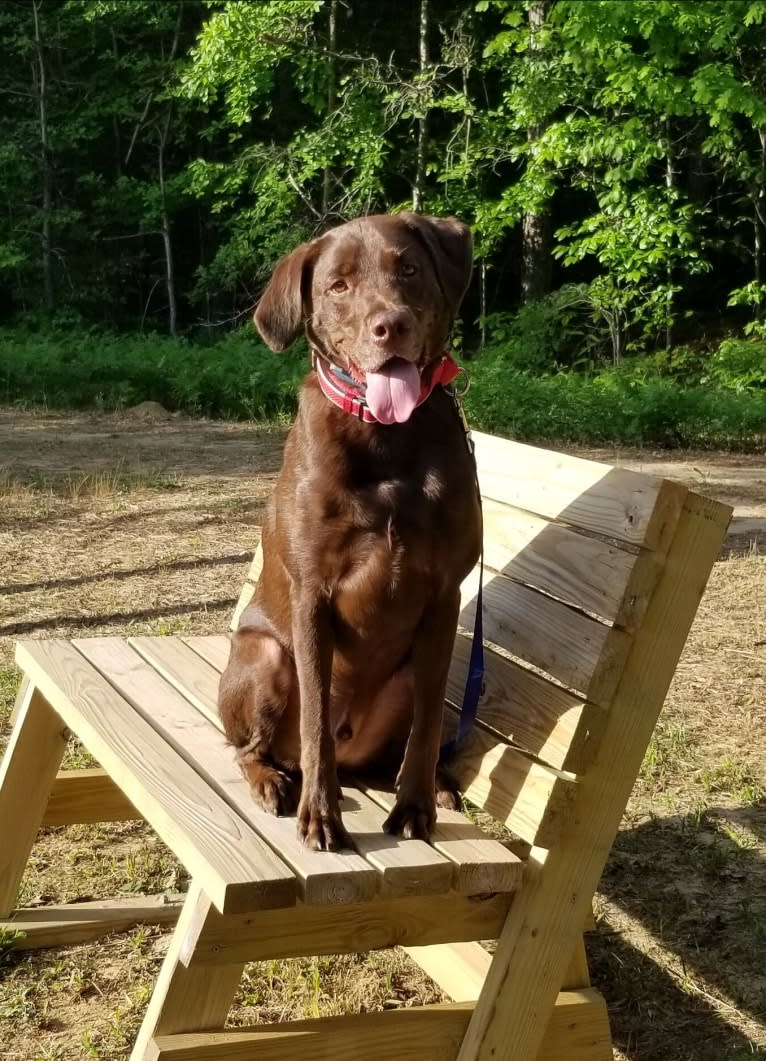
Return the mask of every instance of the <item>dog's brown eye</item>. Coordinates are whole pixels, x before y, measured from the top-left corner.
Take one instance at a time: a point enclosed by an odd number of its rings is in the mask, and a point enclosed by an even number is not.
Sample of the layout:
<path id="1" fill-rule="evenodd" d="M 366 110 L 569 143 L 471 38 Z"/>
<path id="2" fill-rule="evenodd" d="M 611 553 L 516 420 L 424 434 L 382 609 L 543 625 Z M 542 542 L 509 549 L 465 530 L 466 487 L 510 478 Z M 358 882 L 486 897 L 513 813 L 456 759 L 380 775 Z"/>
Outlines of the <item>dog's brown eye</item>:
<path id="1" fill-rule="evenodd" d="M 343 279 L 338 279 L 331 285 L 330 290 L 337 294 L 343 293 L 348 290 L 348 284 Z"/>
<path id="2" fill-rule="evenodd" d="M 414 275 L 417 270 L 415 266 L 411 264 L 403 264 L 401 267 L 401 274 L 406 277 L 410 277 Z"/>

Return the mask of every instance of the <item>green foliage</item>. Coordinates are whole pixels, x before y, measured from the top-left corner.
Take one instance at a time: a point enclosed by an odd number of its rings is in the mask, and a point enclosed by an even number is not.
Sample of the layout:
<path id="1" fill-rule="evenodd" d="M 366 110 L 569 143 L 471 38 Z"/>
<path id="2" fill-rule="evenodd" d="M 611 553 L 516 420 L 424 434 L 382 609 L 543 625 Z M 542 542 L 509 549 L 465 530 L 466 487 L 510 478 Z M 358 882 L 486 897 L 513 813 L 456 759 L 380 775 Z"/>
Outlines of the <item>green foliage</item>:
<path id="1" fill-rule="evenodd" d="M 497 358 L 513 369 L 542 373 L 552 368 L 586 367 L 592 362 L 593 352 L 590 347 L 599 341 L 588 312 L 587 289 L 582 285 L 566 285 L 550 295 L 522 307 L 515 313 L 498 313 L 488 315 L 484 321 L 491 350 L 486 356 Z"/>
<path id="2" fill-rule="evenodd" d="M 591 379 L 575 373 L 539 376 L 510 367 L 502 351 L 492 349 L 471 368 L 472 386 L 465 400 L 467 415 L 476 427 L 534 441 L 592 444 L 624 444 L 642 446 L 721 448 L 762 452 L 766 446 L 766 391 L 738 393 L 722 387 L 683 384 L 659 374 L 655 365 L 644 366 L 644 359 L 636 359 L 622 368 L 606 370 Z"/>
<path id="3" fill-rule="evenodd" d="M 708 361 L 703 380 L 716 386 L 739 392 L 760 389 L 762 393 L 766 393 L 766 338 L 746 341 L 734 339 L 725 340 Z"/>
<path id="4" fill-rule="evenodd" d="M 713 357 L 685 349 L 627 361 L 621 367 L 590 376 L 569 370 L 546 376 L 522 367 L 524 335 L 516 322 L 505 321 L 504 340 L 469 365 L 472 386 L 466 399 L 467 414 L 476 427 L 534 441 L 601 444 L 608 443 L 756 450 L 766 448 L 766 387 L 755 382 L 748 388 L 736 388 L 729 382 L 745 371 L 743 363 L 763 368 L 763 344 L 724 343 Z M 0 331 L 0 402 L 43 403 L 53 407 L 120 409 L 145 400 L 158 400 L 167 408 L 192 414 L 238 419 L 261 419 L 294 414 L 298 384 L 309 368 L 304 344 L 278 356 L 267 350 L 250 330 L 240 330 L 206 346 L 160 336 L 123 337 L 92 331 L 60 329 L 54 333 Z M 521 315 L 532 345 L 525 358 L 528 365 L 540 360 L 547 335 L 554 335 L 553 321 L 570 311 L 565 304 L 546 314 L 529 311 Z M 496 336 L 502 334 L 503 321 L 495 322 Z"/>
<path id="5" fill-rule="evenodd" d="M 261 419 L 291 412 L 296 408 L 296 386 L 308 369 L 307 354 L 300 344 L 287 354 L 275 355 L 258 341 L 253 330 L 240 330 L 209 346 L 154 335 L 123 337 L 91 331 L 72 330 L 68 332 L 40 333 L 0 332 L 0 400 L 6 402 L 43 403 L 53 407 L 120 409 L 147 400 L 157 400 L 169 409 L 197 415 L 246 419 Z"/>

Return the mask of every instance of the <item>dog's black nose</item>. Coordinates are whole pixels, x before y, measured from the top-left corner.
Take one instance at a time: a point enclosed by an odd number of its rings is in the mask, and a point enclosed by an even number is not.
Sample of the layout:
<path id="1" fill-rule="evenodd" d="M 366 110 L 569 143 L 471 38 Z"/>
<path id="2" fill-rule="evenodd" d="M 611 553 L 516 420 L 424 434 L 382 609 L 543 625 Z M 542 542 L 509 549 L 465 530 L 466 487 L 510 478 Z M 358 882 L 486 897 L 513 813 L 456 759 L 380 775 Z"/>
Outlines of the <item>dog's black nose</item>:
<path id="1" fill-rule="evenodd" d="M 371 319 L 369 324 L 371 336 L 376 344 L 385 345 L 395 340 L 399 340 L 405 337 L 409 331 L 410 327 L 408 315 L 403 311 L 390 310 L 376 313 Z"/>

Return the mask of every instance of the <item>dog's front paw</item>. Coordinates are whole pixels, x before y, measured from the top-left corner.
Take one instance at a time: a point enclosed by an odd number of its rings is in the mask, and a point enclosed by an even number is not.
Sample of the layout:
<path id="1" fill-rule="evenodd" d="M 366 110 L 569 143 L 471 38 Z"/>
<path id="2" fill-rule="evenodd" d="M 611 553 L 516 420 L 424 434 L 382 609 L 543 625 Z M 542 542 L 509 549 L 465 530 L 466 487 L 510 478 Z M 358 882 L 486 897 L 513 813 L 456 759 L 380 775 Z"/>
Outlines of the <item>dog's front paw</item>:
<path id="1" fill-rule="evenodd" d="M 297 819 L 297 830 L 299 839 L 308 847 L 314 850 L 336 851 L 353 848 L 353 844 L 343 824 L 340 809 L 336 800 L 319 797 L 304 792 L 298 808 Z"/>
<path id="2" fill-rule="evenodd" d="M 257 805 L 266 812 L 279 816 L 289 815 L 295 810 L 297 791 L 295 782 L 286 774 L 267 764 L 259 763 L 241 764 L 242 773 L 250 784 L 251 794 Z"/>
<path id="3" fill-rule="evenodd" d="M 400 791 L 393 808 L 383 827 L 388 834 L 401 834 L 408 839 L 428 840 L 436 824 L 436 802 L 434 792 L 406 794 Z"/>

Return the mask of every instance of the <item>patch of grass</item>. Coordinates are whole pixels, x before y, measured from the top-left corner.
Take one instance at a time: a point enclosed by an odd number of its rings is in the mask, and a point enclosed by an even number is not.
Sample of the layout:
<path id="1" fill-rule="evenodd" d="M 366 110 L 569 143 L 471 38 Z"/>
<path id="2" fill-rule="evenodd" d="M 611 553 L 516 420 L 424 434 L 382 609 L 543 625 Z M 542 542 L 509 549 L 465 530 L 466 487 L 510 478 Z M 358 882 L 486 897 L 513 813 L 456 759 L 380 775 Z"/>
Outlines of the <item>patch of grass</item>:
<path id="1" fill-rule="evenodd" d="M 52 408 L 122 409 L 149 399 L 160 402 L 165 408 L 205 416 L 240 419 L 278 418 L 295 410 L 297 385 L 308 369 L 308 358 L 302 342 L 286 354 L 275 355 L 259 341 L 253 328 L 237 331 L 209 346 L 152 334 L 122 336 L 94 331 L 62 330 L 47 333 L 0 330 L 0 399 L 7 403 L 43 405 Z"/>
<path id="2" fill-rule="evenodd" d="M 640 776 L 643 780 L 658 784 L 664 780 L 667 775 L 674 773 L 687 762 L 692 746 L 686 727 L 683 723 L 661 717 L 648 746 L 641 769 Z"/>
<path id="3" fill-rule="evenodd" d="M 764 787 L 750 769 L 730 756 L 725 756 L 718 765 L 704 768 L 700 774 L 701 783 L 706 793 L 724 795 L 745 806 L 756 804 L 762 800 L 766 794 Z"/>
<path id="4" fill-rule="evenodd" d="M 503 350 L 489 350 L 467 367 L 473 383 L 465 399 L 466 414 L 475 427 L 523 439 L 548 443 L 655 445 L 670 448 L 688 447 L 758 451 L 766 445 L 766 391 L 737 391 L 711 384 L 688 384 L 655 375 L 641 376 L 635 365 L 643 360 L 637 357 L 624 370 L 605 370 L 591 377 L 571 372 L 542 375 L 516 369 L 505 360 Z"/>
<path id="5" fill-rule="evenodd" d="M 0 723 L 6 724 L 14 705 L 22 673 L 14 663 L 9 665 L 0 667 Z"/>
<path id="6" fill-rule="evenodd" d="M 149 489 L 166 491 L 180 488 L 178 477 L 153 470 L 144 470 L 140 468 L 127 468 L 121 459 L 113 467 L 94 472 L 83 472 L 56 477 L 35 473 L 24 479 L 7 467 L 0 469 L 0 497 L 10 501 L 29 501 L 38 496 L 58 496 L 68 501 L 77 503 L 86 500 L 97 500 L 128 495 L 137 491 Z"/>

